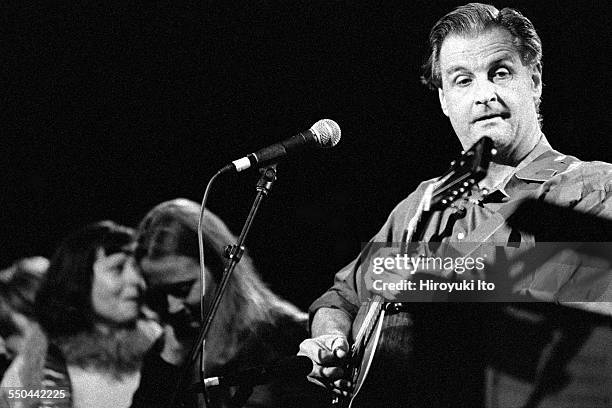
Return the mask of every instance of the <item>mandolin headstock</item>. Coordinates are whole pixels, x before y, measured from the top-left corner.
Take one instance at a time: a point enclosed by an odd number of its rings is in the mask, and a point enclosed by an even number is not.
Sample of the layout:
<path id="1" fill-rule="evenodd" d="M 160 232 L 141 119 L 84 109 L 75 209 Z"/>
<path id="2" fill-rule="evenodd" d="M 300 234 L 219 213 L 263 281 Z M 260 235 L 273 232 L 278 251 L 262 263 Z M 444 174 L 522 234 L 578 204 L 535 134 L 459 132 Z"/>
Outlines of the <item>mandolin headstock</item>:
<path id="1" fill-rule="evenodd" d="M 429 204 L 429 209 L 432 210 L 442 209 L 446 207 L 452 206 L 455 201 L 468 195 L 475 185 L 486 176 L 491 159 L 496 153 L 492 140 L 488 137 L 483 137 L 457 159 L 450 163 L 450 167 L 439 180 L 435 183 Z"/>

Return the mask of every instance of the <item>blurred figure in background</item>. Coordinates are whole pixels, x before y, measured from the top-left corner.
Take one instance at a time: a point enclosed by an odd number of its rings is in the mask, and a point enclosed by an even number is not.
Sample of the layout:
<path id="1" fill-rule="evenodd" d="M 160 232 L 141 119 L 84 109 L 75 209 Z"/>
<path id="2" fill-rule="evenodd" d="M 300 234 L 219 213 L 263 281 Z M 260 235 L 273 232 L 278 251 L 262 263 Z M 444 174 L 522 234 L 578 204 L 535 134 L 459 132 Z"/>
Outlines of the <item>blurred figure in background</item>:
<path id="1" fill-rule="evenodd" d="M 176 381 L 167 380 L 177 374 L 178 368 L 185 360 L 200 327 L 200 268 L 197 232 L 200 204 L 184 199 L 176 199 L 158 205 L 145 216 L 138 229 L 136 258 L 148 283 L 148 298 L 153 309 L 158 312 L 165 325 L 165 342 L 161 354 L 148 361 L 152 370 L 143 369 L 143 382 L 134 400 L 137 407 L 167 407 Z M 307 337 L 307 315 L 269 290 L 259 277 L 249 256 L 245 254 L 237 266 L 231 278 L 206 341 L 205 360 L 205 376 L 210 377 L 254 366 L 265 365 L 296 353 L 301 340 Z M 236 238 L 219 217 L 205 210 L 203 226 L 206 258 L 205 297 L 206 308 L 210 303 L 224 270 L 225 259 L 223 253 L 225 246 L 236 242 Z M 299 378 L 294 381 L 284 381 L 256 387 L 245 406 L 252 407 L 316 407 L 320 393 L 304 380 Z M 209 392 L 215 407 L 242 406 L 242 402 L 234 406 L 229 394 L 235 390 Z M 193 398 L 186 406 L 198 406 Z M 197 379 L 195 366 L 193 383 Z"/>
<path id="2" fill-rule="evenodd" d="M 0 271 L 0 380 L 13 359 L 21 352 L 24 342 L 33 334 L 40 330 L 34 320 L 34 306 L 35 296 L 40 286 L 49 264 L 48 260 L 43 257 L 32 257 L 19 260 L 7 269 Z"/>
<path id="3" fill-rule="evenodd" d="M 134 231 L 109 221 L 103 221 L 89 225 L 67 237 L 60 245 L 51 261 L 45 281 L 36 297 L 34 311 L 45 335 L 37 336 L 25 344 L 24 349 L 8 369 L 2 382 L 2 387 L 22 387 L 35 390 L 60 388 L 65 390 L 65 398 L 45 400 L 45 407 L 79 408 L 102 407 L 129 407 L 132 395 L 139 385 L 141 360 L 160 333 L 159 326 L 141 318 L 141 308 L 144 282 L 137 269 L 130 251 Z M 10 400 L 5 388 L 0 402 L 15 407 L 38 407 L 41 402 L 34 398 Z"/>

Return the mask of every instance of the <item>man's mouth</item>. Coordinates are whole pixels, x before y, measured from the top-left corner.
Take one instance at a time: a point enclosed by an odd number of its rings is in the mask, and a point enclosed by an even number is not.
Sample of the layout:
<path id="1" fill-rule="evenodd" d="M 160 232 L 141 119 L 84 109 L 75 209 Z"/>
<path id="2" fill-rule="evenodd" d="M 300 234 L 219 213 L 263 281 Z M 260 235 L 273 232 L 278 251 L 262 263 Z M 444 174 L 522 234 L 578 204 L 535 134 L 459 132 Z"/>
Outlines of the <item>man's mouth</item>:
<path id="1" fill-rule="evenodd" d="M 510 114 L 505 112 L 500 112 L 502 113 L 494 113 L 480 116 L 473 121 L 474 123 L 491 119 L 497 118 L 506 119 L 510 117 Z"/>

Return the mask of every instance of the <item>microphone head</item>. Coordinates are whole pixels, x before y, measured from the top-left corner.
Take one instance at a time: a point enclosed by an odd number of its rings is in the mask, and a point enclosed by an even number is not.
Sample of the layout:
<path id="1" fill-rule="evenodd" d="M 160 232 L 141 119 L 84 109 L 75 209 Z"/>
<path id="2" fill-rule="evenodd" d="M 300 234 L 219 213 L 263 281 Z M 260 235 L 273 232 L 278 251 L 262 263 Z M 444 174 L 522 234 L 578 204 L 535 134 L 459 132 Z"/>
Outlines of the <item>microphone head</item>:
<path id="1" fill-rule="evenodd" d="M 317 141 L 318 146 L 324 148 L 333 147 L 337 145 L 341 138 L 341 131 L 339 125 L 334 121 L 330 119 L 322 119 L 315 123 L 309 130 L 314 134 Z"/>

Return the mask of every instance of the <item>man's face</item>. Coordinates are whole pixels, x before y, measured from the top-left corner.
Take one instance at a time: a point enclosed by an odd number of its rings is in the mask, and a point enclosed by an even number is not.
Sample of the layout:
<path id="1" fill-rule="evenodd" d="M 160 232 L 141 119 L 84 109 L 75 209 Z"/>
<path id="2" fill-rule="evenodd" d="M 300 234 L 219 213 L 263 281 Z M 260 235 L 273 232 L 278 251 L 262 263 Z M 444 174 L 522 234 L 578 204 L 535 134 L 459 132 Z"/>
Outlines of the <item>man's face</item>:
<path id="1" fill-rule="evenodd" d="M 514 165 L 530 152 L 539 139 L 540 133 L 535 105 L 535 101 L 541 96 L 541 73 L 539 67 L 535 68 L 523 65 L 521 58 L 513 42 L 513 37 L 507 30 L 500 28 L 493 28 L 476 35 L 459 36 L 450 34 L 442 43 L 439 60 L 442 84 L 439 94 L 442 110 L 449 119 L 462 145 L 466 150 L 483 136 L 491 137 L 500 154 L 495 161 Z"/>
<path id="2" fill-rule="evenodd" d="M 146 279 L 148 285 L 147 292 L 148 305 L 167 323 L 171 324 L 179 337 L 188 337 L 196 334 L 199 327 L 200 288 L 199 283 L 200 271 L 199 262 L 191 257 L 179 255 L 170 255 L 157 259 L 143 258 L 140 262 L 140 267 Z"/>

